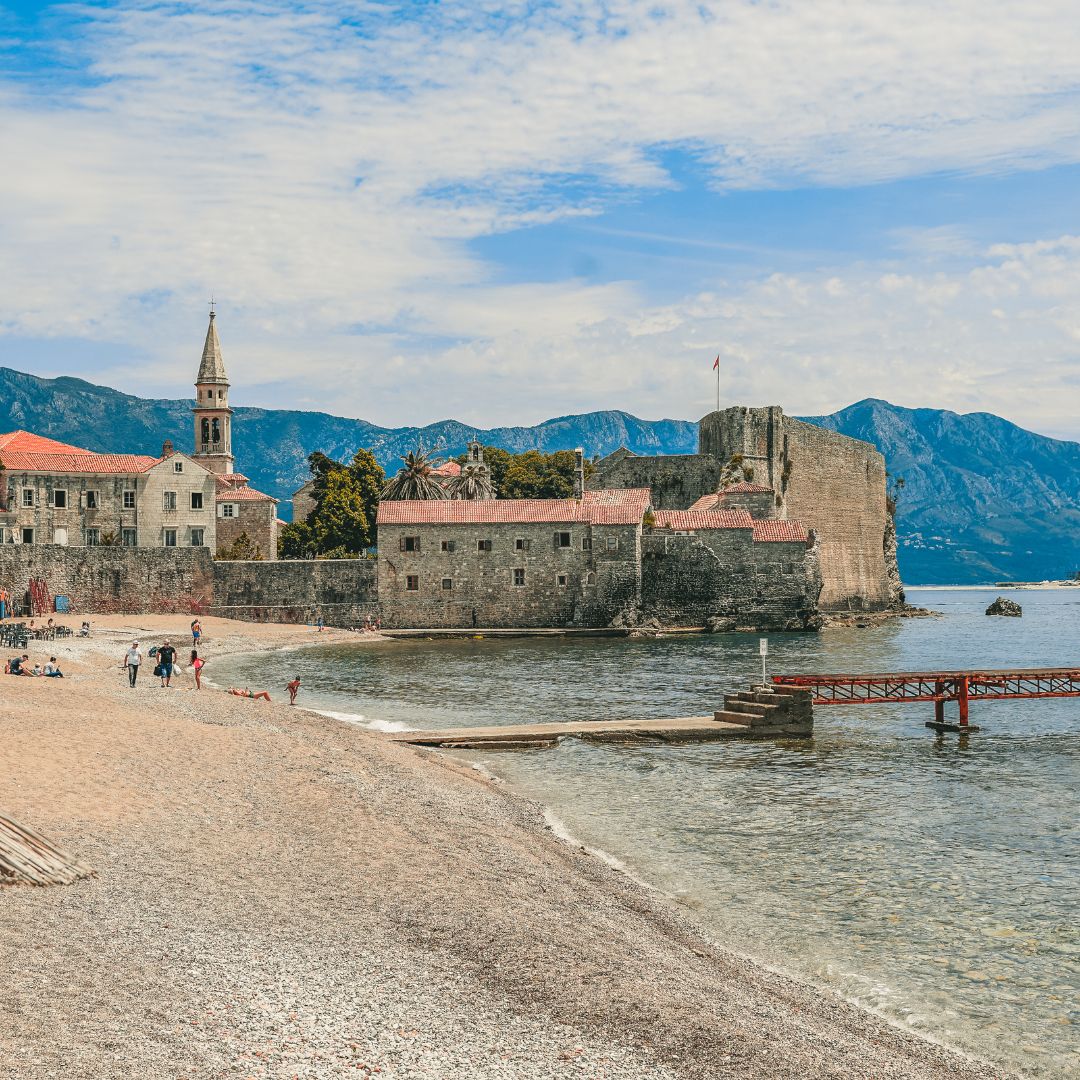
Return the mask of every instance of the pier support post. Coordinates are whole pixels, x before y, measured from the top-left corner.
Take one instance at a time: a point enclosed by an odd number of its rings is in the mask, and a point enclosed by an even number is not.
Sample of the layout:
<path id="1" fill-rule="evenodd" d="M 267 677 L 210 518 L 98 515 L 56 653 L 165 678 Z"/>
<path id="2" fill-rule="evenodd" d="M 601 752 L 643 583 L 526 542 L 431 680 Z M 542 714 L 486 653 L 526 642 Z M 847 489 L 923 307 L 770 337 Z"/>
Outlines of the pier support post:
<path id="1" fill-rule="evenodd" d="M 944 725 L 944 702 L 943 698 L 944 684 L 942 680 L 935 681 L 935 692 L 936 696 L 934 704 L 935 710 L 935 722 L 940 725 Z"/>
<path id="2" fill-rule="evenodd" d="M 960 679 L 959 695 L 958 699 L 959 703 L 959 723 L 961 728 L 966 728 L 968 724 L 969 700 L 969 678 L 965 675 Z"/>

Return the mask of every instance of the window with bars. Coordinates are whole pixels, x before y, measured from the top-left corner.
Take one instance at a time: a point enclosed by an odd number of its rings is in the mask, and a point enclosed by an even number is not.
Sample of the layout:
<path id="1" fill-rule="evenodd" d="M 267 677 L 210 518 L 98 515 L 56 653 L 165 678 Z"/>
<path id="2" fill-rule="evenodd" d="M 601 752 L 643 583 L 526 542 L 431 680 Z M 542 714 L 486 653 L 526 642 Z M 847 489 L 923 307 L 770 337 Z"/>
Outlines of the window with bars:
<path id="1" fill-rule="evenodd" d="M 177 508 L 177 493 L 174 491 L 167 491 L 163 493 L 163 509 L 167 511 L 175 511 Z M 88 506 L 90 505 L 88 498 Z"/>

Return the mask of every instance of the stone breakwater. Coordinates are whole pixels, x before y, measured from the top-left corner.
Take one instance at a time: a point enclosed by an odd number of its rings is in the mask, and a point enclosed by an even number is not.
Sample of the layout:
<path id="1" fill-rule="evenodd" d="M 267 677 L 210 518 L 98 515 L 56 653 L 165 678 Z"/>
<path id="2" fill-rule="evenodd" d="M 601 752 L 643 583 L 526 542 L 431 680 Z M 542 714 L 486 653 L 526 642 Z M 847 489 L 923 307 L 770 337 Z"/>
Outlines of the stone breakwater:
<path id="1" fill-rule="evenodd" d="M 602 1076 L 617 1078 L 988 1077 L 1002 1074 L 911 1035 L 820 990 L 719 949 L 678 907 L 550 832 L 541 807 L 432 752 L 396 745 L 378 735 L 283 705 L 280 686 L 271 705 L 188 688 L 163 690 L 147 678 L 132 692 L 118 666 L 124 641 L 182 637 L 185 622 L 165 615 L 98 619 L 92 640 L 49 645 L 69 671 L 66 680 L 9 679 L 0 708 L 0 789 L 5 810 L 42 829 L 97 869 L 99 878 L 68 888 L 0 892 L 0 961 L 6 974 L 0 1076 L 148 1077 L 192 1076 L 454 1078 Z M 224 652 L 311 642 L 309 629 L 205 620 L 207 675 Z"/>

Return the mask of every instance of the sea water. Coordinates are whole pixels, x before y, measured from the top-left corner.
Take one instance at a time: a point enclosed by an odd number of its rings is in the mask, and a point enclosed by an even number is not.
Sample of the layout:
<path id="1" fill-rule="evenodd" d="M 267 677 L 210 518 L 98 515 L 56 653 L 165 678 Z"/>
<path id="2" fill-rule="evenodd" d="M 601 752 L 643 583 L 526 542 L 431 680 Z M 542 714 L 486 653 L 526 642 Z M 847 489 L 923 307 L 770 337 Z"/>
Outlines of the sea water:
<path id="1" fill-rule="evenodd" d="M 813 739 L 746 743 L 598 745 L 568 739 L 550 750 L 474 752 L 470 756 L 517 789 L 543 802 L 571 833 L 688 906 L 721 943 L 768 964 L 818 982 L 919 1032 L 1038 1077 L 1080 1076 L 1080 848 L 1076 809 L 1080 778 L 1080 699 L 973 703 L 971 720 L 983 729 L 965 738 L 926 730 L 932 704 L 818 707 Z M 303 678 L 302 703 L 341 718 L 385 730 L 560 720 L 705 715 L 761 674 L 757 634 L 654 639 L 476 639 L 334 646 L 223 661 L 218 676 L 276 692 L 294 672 Z M 909 599 L 942 612 L 942 618 L 891 621 L 886 626 L 769 637 L 770 672 L 840 672 L 1080 665 L 1080 588 L 1011 593 L 1024 607 L 1023 619 L 985 617 L 983 610 L 995 594 L 973 590 L 910 592 Z"/>

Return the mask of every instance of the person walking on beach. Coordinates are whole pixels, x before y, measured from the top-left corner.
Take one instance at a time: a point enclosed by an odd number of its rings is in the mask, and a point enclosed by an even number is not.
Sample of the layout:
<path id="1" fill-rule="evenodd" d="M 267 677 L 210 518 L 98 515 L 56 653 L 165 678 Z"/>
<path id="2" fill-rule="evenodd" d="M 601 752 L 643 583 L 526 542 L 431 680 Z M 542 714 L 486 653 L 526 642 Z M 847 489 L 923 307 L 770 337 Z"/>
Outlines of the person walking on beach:
<path id="1" fill-rule="evenodd" d="M 301 684 L 301 680 L 299 676 L 294 676 L 294 679 L 287 684 L 285 688 L 289 694 L 289 705 L 295 705 L 296 696 Z"/>
<path id="2" fill-rule="evenodd" d="M 131 688 L 135 688 L 140 665 L 142 662 L 142 654 L 139 648 L 139 643 L 135 640 L 125 654 L 124 665 L 128 672 L 129 684 Z"/>
<path id="3" fill-rule="evenodd" d="M 176 655 L 175 650 L 166 639 L 158 650 L 157 661 L 160 670 L 162 687 L 168 688 L 173 674 Z"/>
<path id="4" fill-rule="evenodd" d="M 197 617 L 191 624 L 192 642 L 193 650 L 197 649 L 202 635 L 201 623 Z"/>
<path id="5" fill-rule="evenodd" d="M 191 649 L 190 665 L 193 670 L 196 690 L 201 690 L 201 668 L 205 665 L 205 661 L 199 657 L 196 649 Z"/>

